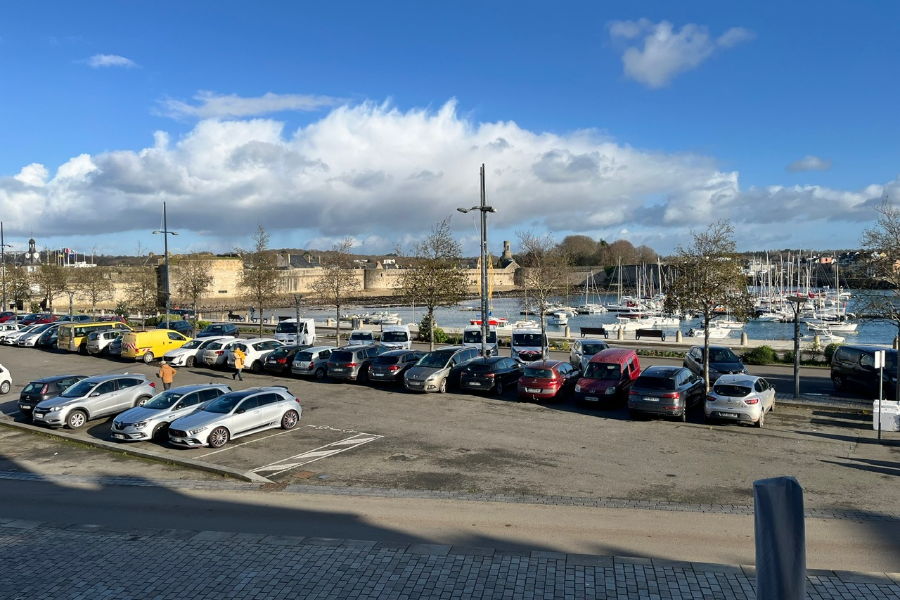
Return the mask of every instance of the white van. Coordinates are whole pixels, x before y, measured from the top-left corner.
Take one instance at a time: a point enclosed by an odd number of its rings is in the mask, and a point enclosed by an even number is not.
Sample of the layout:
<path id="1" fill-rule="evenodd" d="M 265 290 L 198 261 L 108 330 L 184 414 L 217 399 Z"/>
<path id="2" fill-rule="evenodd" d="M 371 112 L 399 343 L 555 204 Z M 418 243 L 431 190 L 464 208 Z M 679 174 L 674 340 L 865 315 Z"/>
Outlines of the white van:
<path id="1" fill-rule="evenodd" d="M 412 339 L 408 325 L 389 325 L 383 327 L 380 341 L 380 345 L 386 348 L 393 349 L 411 349 L 411 343 Z"/>
<path id="2" fill-rule="evenodd" d="M 542 359 L 542 349 L 546 351 L 549 357 L 549 345 L 546 335 L 542 335 L 540 328 L 528 327 L 530 328 L 519 328 L 513 329 L 511 340 L 511 358 L 518 358 L 524 362 L 530 362 Z"/>
<path id="3" fill-rule="evenodd" d="M 375 337 L 373 332 L 369 330 L 361 330 L 352 330 L 350 334 L 346 346 L 366 345 L 375 345 Z"/>
<path id="4" fill-rule="evenodd" d="M 286 345 L 311 345 L 315 344 L 316 337 L 315 324 L 313 318 L 301 318 L 298 333 L 297 318 L 281 320 L 277 325 L 275 331 L 274 338 Z"/>
<path id="5" fill-rule="evenodd" d="M 473 348 L 477 348 L 480 354 L 482 347 L 482 329 L 480 325 L 469 325 L 464 328 L 462 342 L 464 347 Z M 498 345 L 497 330 L 496 326 L 489 326 L 487 341 L 487 351 L 489 356 L 494 356 L 498 355 Z"/>

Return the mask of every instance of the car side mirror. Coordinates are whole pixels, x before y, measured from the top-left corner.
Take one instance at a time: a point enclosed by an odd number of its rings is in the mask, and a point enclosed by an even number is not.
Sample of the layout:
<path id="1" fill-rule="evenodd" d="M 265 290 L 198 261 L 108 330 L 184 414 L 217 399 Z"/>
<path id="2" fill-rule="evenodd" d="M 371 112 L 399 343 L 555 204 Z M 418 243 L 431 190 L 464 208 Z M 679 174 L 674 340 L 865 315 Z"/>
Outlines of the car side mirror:
<path id="1" fill-rule="evenodd" d="M 185 407 L 180 403 L 177 403 L 173 408 L 173 410 L 177 410 Z"/>
<path id="2" fill-rule="evenodd" d="M 100 392 L 94 392 L 90 394 L 90 397 L 95 397 L 100 396 Z"/>
<path id="3" fill-rule="evenodd" d="M 237 409 L 235 412 L 235 414 L 243 414 L 245 413 L 245 409 Z"/>

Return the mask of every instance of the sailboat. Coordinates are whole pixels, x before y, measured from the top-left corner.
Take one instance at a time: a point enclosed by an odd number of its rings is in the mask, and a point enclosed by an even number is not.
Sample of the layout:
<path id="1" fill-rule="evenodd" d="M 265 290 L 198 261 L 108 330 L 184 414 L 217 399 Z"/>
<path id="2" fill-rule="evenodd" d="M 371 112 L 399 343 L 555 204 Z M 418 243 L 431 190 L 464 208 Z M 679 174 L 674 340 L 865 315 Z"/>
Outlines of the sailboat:
<path id="1" fill-rule="evenodd" d="M 596 290 L 593 272 L 591 270 L 589 277 L 585 283 L 584 302 L 580 305 L 575 307 L 576 312 L 579 314 L 601 314 L 607 312 L 607 308 L 599 303 L 599 295 Z M 592 287 L 594 296 L 597 298 L 598 302 L 592 302 L 591 293 Z"/>

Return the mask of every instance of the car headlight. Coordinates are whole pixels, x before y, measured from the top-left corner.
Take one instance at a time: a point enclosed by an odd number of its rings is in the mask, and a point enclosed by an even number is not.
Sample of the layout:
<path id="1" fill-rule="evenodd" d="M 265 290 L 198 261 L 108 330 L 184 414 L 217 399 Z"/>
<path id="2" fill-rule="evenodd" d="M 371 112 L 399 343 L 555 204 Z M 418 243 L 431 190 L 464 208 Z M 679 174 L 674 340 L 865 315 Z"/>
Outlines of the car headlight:
<path id="1" fill-rule="evenodd" d="M 139 422 L 133 423 L 133 427 L 137 429 L 142 429 L 147 426 L 147 422 L 145 421 L 141 421 Z"/>
<path id="2" fill-rule="evenodd" d="M 576 392 L 581 392 L 581 388 L 580 384 L 576 384 L 575 389 Z"/>
<path id="3" fill-rule="evenodd" d="M 209 427 L 206 426 L 195 429 L 189 430 L 189 434 L 191 435 L 195 435 L 204 431 L 208 429 L 208 428 Z"/>
<path id="4" fill-rule="evenodd" d="M 615 394 L 616 390 L 616 388 L 614 387 L 610 387 L 605 390 L 605 394 L 607 395 L 611 395 Z"/>
<path id="5" fill-rule="evenodd" d="M 53 406 L 55 407 L 51 407 L 48 412 L 57 412 L 61 410 L 62 410 L 63 407 L 61 406 Z"/>

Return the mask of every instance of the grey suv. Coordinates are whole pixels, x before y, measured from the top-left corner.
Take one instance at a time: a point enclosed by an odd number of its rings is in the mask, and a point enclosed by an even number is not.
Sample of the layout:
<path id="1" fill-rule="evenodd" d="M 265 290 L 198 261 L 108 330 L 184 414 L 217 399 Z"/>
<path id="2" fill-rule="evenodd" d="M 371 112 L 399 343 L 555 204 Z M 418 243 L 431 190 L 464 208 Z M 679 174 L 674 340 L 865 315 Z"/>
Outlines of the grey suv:
<path id="1" fill-rule="evenodd" d="M 346 379 L 352 381 L 363 381 L 368 379 L 370 365 L 374 362 L 375 358 L 390 349 L 374 345 L 359 345 L 355 346 L 346 346 L 333 351 L 329 357 L 327 373 L 331 379 Z"/>
<path id="2" fill-rule="evenodd" d="M 147 380 L 143 374 L 134 374 L 125 373 L 90 377 L 77 382 L 55 398 L 40 402 L 33 411 L 33 423 L 57 427 L 67 426 L 72 429 L 82 427 L 87 421 L 110 415 L 114 415 L 136 406 L 141 406 L 156 393 L 155 384 Z"/>
<path id="3" fill-rule="evenodd" d="M 417 364 L 407 370 L 404 376 L 404 384 L 407 390 L 426 392 L 446 392 L 449 387 L 458 387 L 462 372 L 467 363 L 477 357 L 480 349 L 455 346 L 436 349 L 424 355 Z"/>

